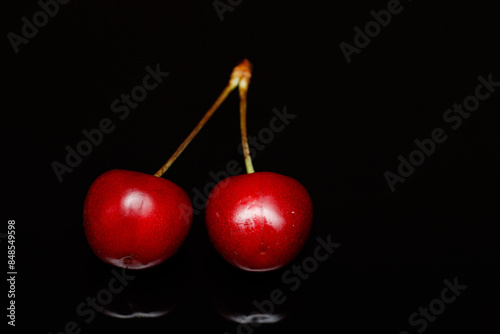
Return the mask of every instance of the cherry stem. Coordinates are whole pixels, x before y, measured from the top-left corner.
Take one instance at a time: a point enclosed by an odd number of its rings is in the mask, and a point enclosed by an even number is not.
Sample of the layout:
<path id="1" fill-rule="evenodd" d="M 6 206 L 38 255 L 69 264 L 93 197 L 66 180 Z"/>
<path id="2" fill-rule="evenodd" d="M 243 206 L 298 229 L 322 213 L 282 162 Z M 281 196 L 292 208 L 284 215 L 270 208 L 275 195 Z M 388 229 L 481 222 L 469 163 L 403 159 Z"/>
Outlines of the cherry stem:
<path id="1" fill-rule="evenodd" d="M 255 172 L 252 161 L 249 148 L 247 132 L 247 95 L 251 74 L 251 63 L 246 60 L 244 71 L 244 74 L 241 78 L 239 84 L 240 110 L 240 123 L 242 143 L 243 152 L 247 175 Z"/>
<path id="2" fill-rule="evenodd" d="M 240 81 L 243 77 L 247 76 L 245 68 L 248 67 L 247 63 L 250 64 L 248 60 L 244 60 L 238 65 L 234 68 L 227 86 L 224 89 L 217 99 L 196 126 L 186 138 L 163 166 L 153 175 L 157 177 L 162 177 L 163 175 L 180 155 L 189 144 L 203 127 L 218 108 L 224 101 L 231 92 L 239 85 Z"/>

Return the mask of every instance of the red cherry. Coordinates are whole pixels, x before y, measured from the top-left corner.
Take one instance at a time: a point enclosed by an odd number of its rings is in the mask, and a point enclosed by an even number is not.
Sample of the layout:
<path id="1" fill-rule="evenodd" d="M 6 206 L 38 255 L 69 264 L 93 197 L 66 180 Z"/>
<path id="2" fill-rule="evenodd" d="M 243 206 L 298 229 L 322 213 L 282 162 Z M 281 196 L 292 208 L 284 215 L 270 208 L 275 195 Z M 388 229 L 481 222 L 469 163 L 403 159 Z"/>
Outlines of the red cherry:
<path id="1" fill-rule="evenodd" d="M 242 79 L 248 80 L 250 65 L 249 60 L 245 60 L 234 68 L 227 86 L 191 132 L 167 161 L 153 176 L 136 172 L 121 170 L 115 170 L 104 173 L 94 181 L 88 192 L 84 206 L 84 227 L 87 239 L 93 251 L 105 262 L 121 267 L 133 269 L 141 269 L 154 266 L 164 261 L 175 253 L 186 238 L 192 222 L 193 211 L 190 199 L 182 189 L 171 182 L 160 177 L 164 174 L 189 144 L 231 92 L 239 85 Z"/>
<path id="2" fill-rule="evenodd" d="M 113 170 L 104 173 L 97 178 L 90 187 L 85 200 L 83 217 L 85 234 L 91 248 L 97 256 L 105 262 L 120 267 L 131 269 L 142 269 L 158 265 L 176 253 L 186 238 L 190 229 L 192 221 L 192 205 L 190 199 L 183 189 L 166 179 L 138 172 L 123 170 Z"/>
<path id="3" fill-rule="evenodd" d="M 227 178 L 218 184 L 212 191 L 207 202 L 206 213 L 206 225 L 211 242 L 219 253 L 231 264 L 241 269 L 249 271 L 268 271 L 280 268 L 292 261 L 302 248 L 310 232 L 313 215 L 313 208 L 311 199 L 306 189 L 295 179 L 279 174 L 268 172 L 257 172 Z"/>

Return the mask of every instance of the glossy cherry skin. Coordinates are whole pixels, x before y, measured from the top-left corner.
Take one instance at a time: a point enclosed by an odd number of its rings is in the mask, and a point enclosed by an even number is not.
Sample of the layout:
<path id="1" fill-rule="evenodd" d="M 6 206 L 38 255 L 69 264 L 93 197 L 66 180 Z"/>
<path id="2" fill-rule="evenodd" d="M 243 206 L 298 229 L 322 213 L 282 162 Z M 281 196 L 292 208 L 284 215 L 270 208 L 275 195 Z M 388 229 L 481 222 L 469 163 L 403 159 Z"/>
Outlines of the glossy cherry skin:
<path id="1" fill-rule="evenodd" d="M 188 235 L 192 222 L 192 205 L 190 199 L 184 190 L 168 180 L 154 176 L 138 172 L 124 170 L 111 170 L 100 175 L 92 184 L 87 194 L 84 204 L 83 221 L 86 238 L 93 252 L 103 261 L 119 267 L 131 269 L 142 269 L 152 267 L 161 263 L 176 253 Z"/>
<path id="2" fill-rule="evenodd" d="M 249 271 L 268 271 L 280 268 L 292 261 L 301 250 L 310 232 L 313 215 L 313 208 L 311 199 L 306 189 L 295 179 L 282 175 L 270 172 L 257 172 L 248 174 L 230 177 L 220 182 L 211 192 L 207 203 L 205 220 L 210 239 L 216 250 L 231 264 L 241 269 Z"/>

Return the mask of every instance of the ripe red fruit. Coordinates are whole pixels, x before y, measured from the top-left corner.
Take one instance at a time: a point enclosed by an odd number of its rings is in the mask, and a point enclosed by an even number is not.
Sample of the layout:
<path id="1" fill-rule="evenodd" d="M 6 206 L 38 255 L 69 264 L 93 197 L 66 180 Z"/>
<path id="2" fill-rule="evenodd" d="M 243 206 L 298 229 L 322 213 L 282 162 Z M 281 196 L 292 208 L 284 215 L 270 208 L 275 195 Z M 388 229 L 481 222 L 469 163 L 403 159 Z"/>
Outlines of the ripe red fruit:
<path id="1" fill-rule="evenodd" d="M 250 271 L 268 271 L 280 268 L 292 261 L 302 248 L 310 232 L 313 215 L 313 208 L 311 199 L 306 189 L 295 179 L 279 174 L 268 172 L 257 172 L 228 178 L 216 185 L 209 197 L 206 209 L 206 225 L 211 242 L 219 253 L 229 262 L 238 268 Z"/>
<path id="2" fill-rule="evenodd" d="M 138 172 L 123 170 L 111 170 L 100 175 L 92 184 L 85 199 L 83 217 L 85 234 L 91 248 L 97 256 L 105 262 L 120 267 L 131 269 L 142 269 L 158 265 L 176 253 L 186 238 L 190 229 L 192 221 L 192 207 L 190 199 L 183 189 L 166 179 Z"/>

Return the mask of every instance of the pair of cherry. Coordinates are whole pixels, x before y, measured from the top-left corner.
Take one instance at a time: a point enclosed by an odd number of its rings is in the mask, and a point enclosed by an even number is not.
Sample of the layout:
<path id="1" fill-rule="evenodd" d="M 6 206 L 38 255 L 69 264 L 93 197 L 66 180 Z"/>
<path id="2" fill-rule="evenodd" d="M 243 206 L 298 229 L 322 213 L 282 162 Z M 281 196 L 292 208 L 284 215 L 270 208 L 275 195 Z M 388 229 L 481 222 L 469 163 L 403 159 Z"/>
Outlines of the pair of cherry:
<path id="1" fill-rule="evenodd" d="M 294 259 L 305 243 L 311 228 L 313 211 L 311 199 L 306 189 L 296 179 L 270 172 L 255 172 L 251 160 L 246 130 L 247 91 L 251 75 L 251 64 L 247 59 L 234 68 L 228 84 L 214 104 L 162 168 L 153 175 L 127 170 L 111 170 L 100 175 L 92 184 L 85 199 L 83 217 L 85 234 L 90 247 L 101 260 L 116 266 L 131 269 L 143 269 L 158 265 L 176 253 L 188 235 L 193 219 L 192 203 L 185 191 L 175 184 L 161 177 L 208 120 L 233 89 L 239 87 L 240 105 L 240 121 L 243 150 L 247 174 L 226 178 L 214 187 L 209 196 L 205 212 L 206 225 L 210 240 L 218 252 L 232 265 L 247 271 L 268 271 L 282 267 Z"/>

